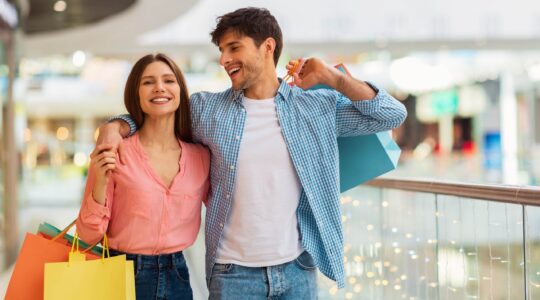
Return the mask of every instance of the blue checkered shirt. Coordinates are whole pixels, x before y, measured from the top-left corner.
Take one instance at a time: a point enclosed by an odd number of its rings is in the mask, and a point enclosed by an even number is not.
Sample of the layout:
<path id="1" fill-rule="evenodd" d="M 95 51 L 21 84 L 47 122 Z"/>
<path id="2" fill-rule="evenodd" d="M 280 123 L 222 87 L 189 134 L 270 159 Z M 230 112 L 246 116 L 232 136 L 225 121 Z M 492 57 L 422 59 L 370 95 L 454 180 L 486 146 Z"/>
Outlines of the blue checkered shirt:
<path id="1" fill-rule="evenodd" d="M 391 129 L 400 125 L 406 117 L 406 111 L 403 105 L 381 89 L 377 89 L 377 97 L 368 101 L 351 101 L 338 92 L 331 90 L 315 90 L 305 91 L 281 81 L 275 100 L 277 115 L 288 150 L 302 186 L 302 190 L 297 213 L 302 245 L 312 256 L 323 274 L 336 281 L 339 287 L 344 287 L 345 279 L 343 258 L 344 252 L 340 202 L 339 201 L 339 174 L 337 137 L 367 134 Z M 206 213 L 205 237 L 206 247 L 206 276 L 208 281 L 215 262 L 216 254 L 231 207 L 235 184 L 243 184 L 236 181 L 236 167 L 246 119 L 246 112 L 242 104 L 243 92 L 229 89 L 219 93 L 203 92 L 192 94 L 191 101 L 193 132 L 195 141 L 206 145 L 211 150 L 211 188 Z"/>

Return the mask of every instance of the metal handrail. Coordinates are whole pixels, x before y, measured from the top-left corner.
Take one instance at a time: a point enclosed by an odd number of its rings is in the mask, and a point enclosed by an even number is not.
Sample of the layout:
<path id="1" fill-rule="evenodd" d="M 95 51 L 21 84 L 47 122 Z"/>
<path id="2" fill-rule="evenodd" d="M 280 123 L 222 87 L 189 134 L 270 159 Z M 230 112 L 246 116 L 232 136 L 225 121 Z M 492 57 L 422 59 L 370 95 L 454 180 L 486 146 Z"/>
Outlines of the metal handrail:
<path id="1" fill-rule="evenodd" d="M 375 187 L 420 192 L 449 195 L 454 196 L 471 198 L 517 204 L 540 206 L 540 187 L 530 186 L 495 185 L 489 184 L 477 184 L 450 182 L 446 182 L 422 180 L 402 179 L 379 178 L 369 181 L 364 184 Z"/>

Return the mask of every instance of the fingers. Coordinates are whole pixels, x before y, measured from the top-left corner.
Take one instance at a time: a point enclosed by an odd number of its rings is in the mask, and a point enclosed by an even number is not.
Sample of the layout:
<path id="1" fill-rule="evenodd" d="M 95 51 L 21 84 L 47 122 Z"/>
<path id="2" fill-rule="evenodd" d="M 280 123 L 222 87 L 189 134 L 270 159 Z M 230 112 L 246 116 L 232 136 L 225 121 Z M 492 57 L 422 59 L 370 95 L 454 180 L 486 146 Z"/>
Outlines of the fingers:
<path id="1" fill-rule="evenodd" d="M 92 159 L 92 163 L 99 167 L 103 166 L 104 164 L 111 163 L 116 163 L 116 153 L 113 151 L 103 151 L 91 158 Z"/>
<path id="2" fill-rule="evenodd" d="M 288 70 L 290 70 L 294 69 L 294 67 L 298 64 L 299 60 L 299 59 L 295 60 L 290 60 L 286 66 L 287 71 Z"/>
<path id="3" fill-rule="evenodd" d="M 112 151 L 104 151 L 100 153 L 93 158 L 91 158 L 97 162 L 101 161 L 101 160 L 109 158 L 112 159 L 116 160 L 116 152 Z"/>
<path id="4" fill-rule="evenodd" d="M 299 74 L 295 74 L 295 85 L 305 90 L 306 90 L 314 86 L 318 83 L 318 81 L 317 77 L 313 74 L 307 74 L 306 76 L 302 76 Z"/>
<path id="5" fill-rule="evenodd" d="M 294 73 L 292 74 L 293 78 L 293 81 L 296 86 L 301 87 L 302 83 L 302 79 L 300 77 L 298 73 Z"/>
<path id="6" fill-rule="evenodd" d="M 109 164 L 115 164 L 116 162 L 116 158 L 114 157 L 104 157 L 97 162 L 100 167 L 103 167 Z"/>
<path id="7" fill-rule="evenodd" d="M 98 177 L 101 176 L 109 177 L 112 171 L 116 169 L 116 153 L 111 151 L 105 151 L 93 158 L 91 163 L 93 166 L 98 175 Z"/>
<path id="8" fill-rule="evenodd" d="M 292 73 L 298 72 L 298 70 L 300 70 L 304 63 L 305 59 L 301 58 L 300 58 L 296 60 L 290 60 L 286 66 L 287 71 L 288 69 L 289 74 Z"/>
<path id="9" fill-rule="evenodd" d="M 109 144 L 98 144 L 94 149 L 91 154 L 90 156 L 92 159 L 97 156 L 102 152 L 104 151 L 108 151 L 113 150 L 113 146 Z"/>

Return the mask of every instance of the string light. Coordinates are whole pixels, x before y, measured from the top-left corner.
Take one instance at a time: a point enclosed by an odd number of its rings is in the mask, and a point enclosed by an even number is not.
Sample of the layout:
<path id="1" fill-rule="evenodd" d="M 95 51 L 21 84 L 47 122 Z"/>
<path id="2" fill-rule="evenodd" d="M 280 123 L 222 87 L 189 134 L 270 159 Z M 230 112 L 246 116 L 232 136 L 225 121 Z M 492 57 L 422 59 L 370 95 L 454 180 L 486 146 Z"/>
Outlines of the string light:
<path id="1" fill-rule="evenodd" d="M 510 215 L 512 204 L 496 209 L 483 201 L 442 196 L 417 197 L 396 197 L 397 191 L 379 190 L 377 196 L 370 187 L 359 187 L 340 198 L 343 209 L 342 220 L 345 234 L 344 257 L 346 280 L 346 288 L 339 290 L 333 283 L 324 288 L 326 296 L 321 299 L 379 299 L 382 294 L 387 299 L 433 299 L 437 297 L 461 299 L 480 299 L 480 289 L 483 298 L 520 297 L 512 280 L 518 266 L 512 245 L 515 239 L 512 226 L 520 227 L 527 223 Z M 530 266 L 528 285 L 531 290 L 540 290 L 540 270 Z M 507 271 L 506 281 L 501 276 L 501 271 Z M 506 244 L 501 244 L 502 238 L 506 232 Z M 521 270 L 529 262 L 521 261 Z M 485 232 L 486 214 L 488 227 L 487 236 Z M 504 289 L 499 288 L 498 283 L 506 285 Z M 483 257 L 489 250 L 489 257 Z"/>

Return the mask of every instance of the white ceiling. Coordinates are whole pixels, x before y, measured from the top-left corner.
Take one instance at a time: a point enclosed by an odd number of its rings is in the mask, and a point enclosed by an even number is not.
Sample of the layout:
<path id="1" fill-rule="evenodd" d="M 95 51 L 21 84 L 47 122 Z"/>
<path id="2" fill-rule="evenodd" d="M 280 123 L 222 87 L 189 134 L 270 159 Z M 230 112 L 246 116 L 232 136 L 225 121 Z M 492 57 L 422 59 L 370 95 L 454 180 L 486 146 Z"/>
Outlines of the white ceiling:
<path id="1" fill-rule="evenodd" d="M 226 0 L 139 0 L 132 8 L 117 16 L 87 27 L 28 37 L 23 48 L 25 56 L 37 56 L 72 52 L 79 49 L 102 55 L 122 55 L 153 51 L 181 53 L 209 52 L 216 54 L 216 49 L 210 43 L 209 32 L 215 27 L 215 17 L 241 7 L 250 6 L 266 7 L 275 15 L 282 27 L 286 49 L 292 54 L 296 52 L 319 51 L 357 52 L 384 48 L 395 51 L 426 50 L 445 48 L 514 49 L 540 49 L 540 1 L 530 0 L 411 0 L 407 1 L 395 0 L 364 1 L 352 0 L 329 1 L 325 0 Z"/>

